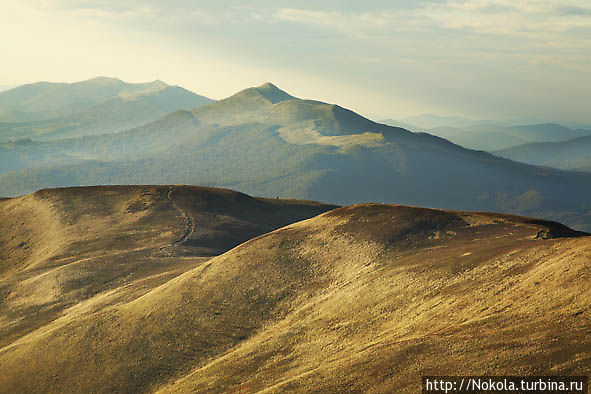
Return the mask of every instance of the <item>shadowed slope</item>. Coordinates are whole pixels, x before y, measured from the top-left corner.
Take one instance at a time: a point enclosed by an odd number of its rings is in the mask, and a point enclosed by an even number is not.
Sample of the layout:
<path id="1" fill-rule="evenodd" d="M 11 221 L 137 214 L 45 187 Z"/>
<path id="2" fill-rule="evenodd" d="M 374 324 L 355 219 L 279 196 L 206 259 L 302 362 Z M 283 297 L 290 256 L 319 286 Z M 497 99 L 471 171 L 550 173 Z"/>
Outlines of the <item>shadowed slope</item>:
<path id="1" fill-rule="evenodd" d="M 167 282 L 140 297 L 83 316 L 72 309 L 61 318 L 0 350 L 0 364 L 12 373 L 0 375 L 0 387 L 5 391 L 50 392 L 79 391 L 246 392 L 418 392 L 421 374 L 585 374 L 591 364 L 591 346 L 586 339 L 589 322 L 587 307 L 591 294 L 590 239 L 554 223 L 501 215 L 444 211 L 388 205 L 368 204 L 338 209 L 255 238 Z M 557 231 L 570 238 L 539 240 L 538 233 L 551 234 Z"/>
<path id="2" fill-rule="evenodd" d="M 249 239 L 296 221 L 311 217 L 334 207 L 311 202 L 254 198 L 231 190 L 184 186 L 111 186 L 44 190 L 20 198 L 0 200 L 0 220 L 5 230 L 0 233 L 0 345 L 4 345 L 29 331 L 54 319 L 67 308 L 85 303 L 110 304 L 121 298 L 134 297 L 196 265 Z"/>

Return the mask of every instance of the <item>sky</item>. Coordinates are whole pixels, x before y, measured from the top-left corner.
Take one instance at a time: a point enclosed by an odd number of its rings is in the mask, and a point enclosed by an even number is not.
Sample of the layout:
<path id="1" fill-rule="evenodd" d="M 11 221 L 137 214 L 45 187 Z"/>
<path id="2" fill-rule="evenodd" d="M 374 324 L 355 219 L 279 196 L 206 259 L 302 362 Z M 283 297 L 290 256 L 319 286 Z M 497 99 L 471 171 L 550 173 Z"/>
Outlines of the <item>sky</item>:
<path id="1" fill-rule="evenodd" d="M 236 1 L 138 0 L 0 0 L 0 85 L 12 86 L 39 81 L 72 82 L 100 76 L 116 77 L 129 82 L 141 82 L 159 79 L 215 99 L 226 97 L 242 89 L 269 81 L 296 96 L 336 103 L 376 119 L 389 118 L 399 119 L 423 113 L 466 116 L 477 119 L 524 119 L 591 124 L 591 0 L 431 0 L 299 1 L 265 0 Z"/>

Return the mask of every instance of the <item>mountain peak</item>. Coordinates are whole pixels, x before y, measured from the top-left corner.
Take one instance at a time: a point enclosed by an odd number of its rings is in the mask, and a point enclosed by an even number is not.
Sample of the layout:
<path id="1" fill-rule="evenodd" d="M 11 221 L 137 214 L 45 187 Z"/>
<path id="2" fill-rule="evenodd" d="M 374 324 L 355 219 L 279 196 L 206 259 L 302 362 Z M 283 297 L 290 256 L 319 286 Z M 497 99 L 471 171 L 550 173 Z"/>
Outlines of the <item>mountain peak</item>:
<path id="1" fill-rule="evenodd" d="M 269 101 L 273 104 L 282 101 L 291 100 L 295 100 L 295 97 L 280 89 L 277 86 L 270 82 L 267 82 L 257 87 L 251 88 L 255 91 L 260 95 Z"/>
<path id="2" fill-rule="evenodd" d="M 257 88 L 268 88 L 279 89 L 278 87 L 271 82 L 266 82 L 264 83 Z"/>
<path id="3" fill-rule="evenodd" d="M 99 77 L 92 78 L 85 81 L 81 81 L 80 83 L 90 83 L 100 85 L 119 85 L 124 83 L 123 81 L 117 78 L 103 76 L 99 76 Z"/>
<path id="4" fill-rule="evenodd" d="M 154 80 L 154 81 L 146 83 L 146 85 L 148 85 L 152 87 L 164 88 L 169 86 L 168 84 L 158 79 Z"/>
<path id="5" fill-rule="evenodd" d="M 231 104 L 233 113 L 237 111 L 235 106 L 239 106 L 244 110 L 248 109 L 251 110 L 258 108 L 262 105 L 265 106 L 274 104 L 285 101 L 300 100 L 277 87 L 273 83 L 268 82 L 258 86 L 245 89 L 240 91 L 232 96 L 220 101 L 220 105 L 224 105 Z"/>

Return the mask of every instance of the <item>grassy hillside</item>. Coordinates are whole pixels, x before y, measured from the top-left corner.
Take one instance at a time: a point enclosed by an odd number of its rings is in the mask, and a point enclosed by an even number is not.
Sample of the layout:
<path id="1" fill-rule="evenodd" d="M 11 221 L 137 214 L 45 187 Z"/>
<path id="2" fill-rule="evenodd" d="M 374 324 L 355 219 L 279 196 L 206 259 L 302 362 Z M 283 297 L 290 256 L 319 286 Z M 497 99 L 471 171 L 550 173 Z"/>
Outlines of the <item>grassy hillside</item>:
<path id="1" fill-rule="evenodd" d="M 22 86 L 0 94 L 0 141 L 4 142 L 26 138 L 37 140 L 46 140 L 114 132 L 132 128 L 155 120 L 171 112 L 182 109 L 195 108 L 213 101 L 176 86 L 170 86 L 160 81 L 138 84 L 125 83 L 117 79 L 105 78 L 96 78 L 91 80 L 70 84 L 40 83 Z"/>
<path id="2" fill-rule="evenodd" d="M 175 246 L 187 222 L 181 213 L 171 216 L 165 210 L 174 211 L 169 187 L 79 189 L 50 191 L 0 203 L 3 215 L 17 215 L 18 206 L 37 216 L 30 223 L 39 223 L 44 209 L 59 214 L 60 223 L 48 219 L 61 245 L 77 245 L 85 253 L 42 261 L 37 257 L 3 275 L 15 285 L 3 302 L 2 321 L 13 317 L 6 308 L 36 305 L 23 316 L 30 316 L 67 290 L 92 287 L 80 300 L 72 297 L 57 319 L 41 320 L 31 332 L 18 331 L 0 347 L 0 391 L 5 392 L 380 392 L 417 393 L 422 375 L 513 375 L 586 374 L 591 365 L 591 347 L 587 339 L 590 320 L 587 309 L 591 297 L 590 238 L 555 223 L 504 215 L 446 211 L 372 203 L 337 209 L 256 238 L 210 260 L 195 258 L 190 244 Z M 297 203 L 253 199 L 230 191 L 180 189 L 171 196 L 181 210 L 205 198 L 220 202 L 199 206 L 219 209 L 214 217 L 225 217 L 226 209 L 261 219 L 266 208 L 257 213 L 257 207 L 270 205 L 279 212 L 286 206 L 307 210 Z M 41 256 L 54 256 L 39 231 L 29 253 Z M 14 234 L 25 235 L 19 221 L 10 224 Z M 106 201 L 107 215 L 92 201 L 96 198 Z M 97 238 L 99 228 L 110 228 L 114 222 L 122 224 Z M 208 242 L 226 234 L 206 231 Z M 196 229 L 208 221 L 196 219 Z M 321 211 L 328 207 L 304 205 Z"/>
<path id="3" fill-rule="evenodd" d="M 99 308 L 124 300 L 131 295 L 140 295 L 214 255 L 222 253 L 247 240 L 296 221 L 308 218 L 335 207 L 306 201 L 258 199 L 231 190 L 176 186 L 118 186 L 43 190 L 20 198 L 0 200 L 0 220 L 5 230 L 0 235 L 0 346 L 4 346 L 31 331 L 52 321 L 76 305 L 80 308 Z"/>
<path id="4" fill-rule="evenodd" d="M 563 142 L 533 143 L 526 144 L 503 150 L 498 151 L 493 153 L 514 160 L 536 165 L 541 165 L 564 169 L 578 169 L 591 166 L 591 136 L 586 136 Z"/>
<path id="5" fill-rule="evenodd" d="M 311 199 L 346 204 L 361 202 L 394 202 L 444 208 L 501 211 L 554 219 L 582 229 L 591 229 L 591 177 L 587 175 L 533 167 L 460 147 L 438 137 L 373 122 L 339 106 L 308 100 L 296 99 L 271 84 L 248 89 L 226 99 L 189 111 L 177 111 L 145 126 L 114 134 L 44 142 L 28 141 L 0 145 L 0 195 L 19 195 L 44 187 L 103 184 L 171 183 L 202 184 L 232 188 L 258 195 Z"/>

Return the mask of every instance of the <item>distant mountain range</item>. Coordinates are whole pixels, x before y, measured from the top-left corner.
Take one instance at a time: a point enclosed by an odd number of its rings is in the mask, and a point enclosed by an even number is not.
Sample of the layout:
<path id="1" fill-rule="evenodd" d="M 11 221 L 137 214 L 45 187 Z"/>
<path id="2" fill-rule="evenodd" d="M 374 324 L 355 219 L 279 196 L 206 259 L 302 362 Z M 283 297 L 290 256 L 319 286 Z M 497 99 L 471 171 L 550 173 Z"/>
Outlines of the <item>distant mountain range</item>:
<path id="1" fill-rule="evenodd" d="M 550 123 L 526 125 L 500 126 L 488 121 L 482 123 L 459 117 L 440 117 L 433 115 L 423 115 L 413 118 L 408 118 L 403 121 L 385 120 L 384 123 L 394 126 L 404 127 L 410 130 L 425 132 L 441 137 L 467 148 L 487 151 L 499 156 L 529 164 L 547 166 L 568 170 L 575 170 L 591 172 L 591 130 L 579 129 L 573 129 L 557 124 Z M 422 127 L 409 123 L 414 121 L 423 125 L 429 125 L 450 123 L 466 125 L 463 127 L 441 126 L 429 128 Z"/>
<path id="2" fill-rule="evenodd" d="M 507 119 L 475 119 L 462 116 L 445 116 L 433 114 L 423 114 L 415 116 L 398 119 L 387 119 L 381 122 L 389 124 L 393 122 L 402 123 L 423 129 L 430 129 L 442 127 L 465 128 L 484 125 L 508 126 L 523 125 L 538 124 L 559 123 L 571 129 L 591 129 L 591 124 L 585 123 L 564 121 L 558 122 L 550 122 L 541 120 L 538 118 L 527 118 L 527 117 Z"/>
<path id="3" fill-rule="evenodd" d="M 38 140 L 46 140 L 114 132 L 136 127 L 155 120 L 173 111 L 201 106 L 213 101 L 177 86 L 170 86 L 161 81 L 133 84 L 113 78 L 100 77 L 89 80 L 70 84 L 42 82 L 22 86 L 0 93 L 0 142 L 6 142 L 12 139 L 32 138 Z"/>
<path id="4" fill-rule="evenodd" d="M 552 123 L 525 125 L 502 126 L 491 123 L 474 124 L 463 127 L 441 126 L 430 128 L 425 128 L 408 123 L 392 120 L 387 120 L 383 122 L 393 126 L 409 128 L 409 130 L 426 132 L 449 140 L 466 148 L 488 151 L 495 151 L 515 147 L 519 145 L 535 142 L 560 142 L 584 136 L 591 136 L 591 130 L 571 129 L 561 125 Z"/>
<path id="5" fill-rule="evenodd" d="M 244 90 L 228 98 L 195 109 L 176 111 L 143 126 L 115 133 L 46 141 L 22 140 L 0 145 L 0 195 L 13 196 L 48 187 L 105 184 L 195 184 L 228 187 L 256 195 L 311 199 L 340 204 L 363 202 L 392 202 L 432 207 L 509 212 L 558 220 L 580 229 L 591 229 L 591 175 L 530 166 L 461 147 L 439 137 L 376 123 L 337 105 L 296 98 L 268 83 L 261 86 Z"/>
<path id="6" fill-rule="evenodd" d="M 515 147 L 494 152 L 494 154 L 514 160 L 536 165 L 549 166 L 562 169 L 573 170 L 579 170 L 591 172 L 591 135 L 581 137 L 561 142 L 532 143 L 521 145 Z"/>
<path id="7" fill-rule="evenodd" d="M 399 120 L 389 119 L 384 120 L 383 122 L 388 124 L 393 123 L 401 123 L 423 129 L 430 129 L 440 127 L 447 127 L 462 128 L 487 124 L 502 125 L 510 125 L 509 123 L 496 120 L 483 120 L 473 119 L 461 116 L 444 116 L 433 114 L 423 114 L 405 118 Z"/>

